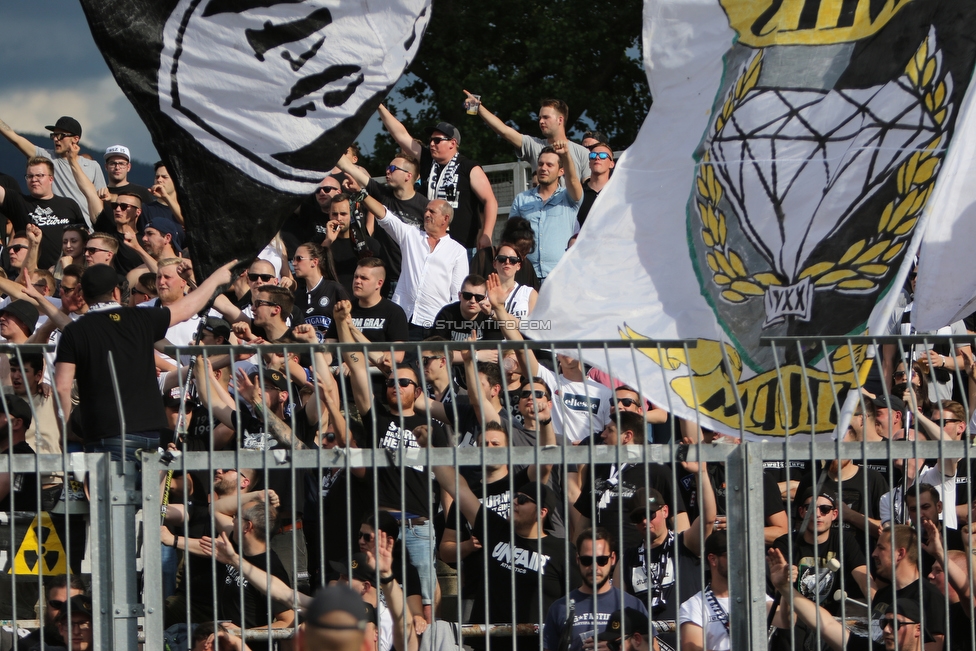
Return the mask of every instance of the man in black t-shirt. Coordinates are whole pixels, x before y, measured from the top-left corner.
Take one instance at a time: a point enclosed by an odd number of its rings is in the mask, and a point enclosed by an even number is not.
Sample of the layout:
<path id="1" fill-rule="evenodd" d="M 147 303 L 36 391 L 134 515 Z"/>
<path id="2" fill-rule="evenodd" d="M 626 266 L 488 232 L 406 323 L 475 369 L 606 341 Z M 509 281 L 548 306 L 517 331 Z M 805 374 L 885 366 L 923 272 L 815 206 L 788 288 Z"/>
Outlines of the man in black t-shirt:
<path id="1" fill-rule="evenodd" d="M 580 495 L 572 506 L 580 516 L 579 530 L 592 526 L 605 528 L 616 536 L 622 529 L 623 535 L 616 549 L 618 555 L 628 548 L 637 547 L 642 541 L 635 528 L 620 522 L 621 501 L 625 517 L 629 512 L 628 504 L 638 493 L 640 489 L 650 487 L 660 494 L 671 509 L 670 515 L 674 515 L 677 529 L 684 530 L 689 522 L 681 494 L 673 491 L 670 469 L 661 464 L 650 463 L 646 469 L 643 464 L 622 463 L 618 464 L 598 464 L 591 470 L 586 468 L 583 474 Z M 620 412 L 619 416 L 620 428 L 618 433 L 617 421 L 611 421 L 600 435 L 604 445 L 641 445 L 645 442 L 646 425 L 642 415 L 631 412 Z"/>
<path id="2" fill-rule="evenodd" d="M 478 275 L 469 275 L 464 280 L 458 295 L 458 302 L 448 304 L 441 309 L 435 318 L 432 335 L 442 337 L 450 341 L 465 341 L 469 339 L 472 332 L 476 330 L 479 339 L 499 340 L 503 337 L 495 321 L 489 317 L 491 306 L 488 300 L 486 282 L 484 278 Z M 460 351 L 454 351 L 454 363 L 460 363 Z"/>
<path id="3" fill-rule="evenodd" d="M 842 590 L 851 597 L 863 599 L 868 590 L 866 561 L 852 531 L 835 527 L 834 523 L 838 518 L 838 500 L 835 493 L 824 490 L 814 495 L 814 487 L 810 487 L 800 494 L 796 521 L 799 526 L 810 513 L 806 529 L 802 534 L 792 533 L 781 536 L 772 544 L 798 569 L 794 587 L 800 595 L 821 604 L 833 615 L 840 615 L 842 599 L 834 598 Z M 794 631 L 798 648 L 817 649 L 817 633 L 801 624 Z M 791 543 L 793 557 L 788 556 Z"/>
<path id="4" fill-rule="evenodd" d="M 403 342 L 408 340 L 408 325 L 406 316 L 402 308 L 384 297 L 382 290 L 387 277 L 386 265 L 378 258 L 373 257 L 360 260 L 356 269 L 352 285 L 352 294 L 355 299 L 352 304 L 352 316 L 353 326 L 358 330 L 371 342 Z M 326 337 L 334 342 L 338 339 L 335 323 L 333 322 Z M 397 362 L 402 359 L 403 353 L 397 353 Z"/>
<path id="5" fill-rule="evenodd" d="M 428 424 L 428 416 L 422 411 L 415 409 L 415 403 L 421 392 L 418 373 L 411 366 L 395 365 L 386 385 L 386 395 L 375 400 L 371 396 L 369 375 L 365 360 L 360 352 L 349 351 L 342 354 L 350 372 L 349 379 L 356 405 L 361 415 L 365 431 L 361 440 L 352 441 L 357 447 L 392 450 L 406 450 L 420 447 L 414 433 L 417 428 Z M 405 541 L 411 559 L 421 576 L 425 617 L 429 621 L 439 594 L 433 571 L 433 541 L 430 521 L 436 511 L 437 486 L 429 489 L 429 475 L 419 459 L 411 465 L 404 463 L 377 469 L 375 490 L 378 507 L 392 513 L 408 524 L 412 531 Z M 334 314 L 339 342 L 354 342 L 351 326 L 351 303 L 341 300 L 335 307 Z M 435 422 L 430 437 L 436 446 L 449 445 L 449 439 L 443 428 Z"/>
<path id="6" fill-rule="evenodd" d="M 669 504 L 661 493 L 653 488 L 639 490 L 631 501 L 628 509 L 631 522 L 636 525 L 640 546 L 624 549 L 621 576 L 624 589 L 645 604 L 649 603 L 653 620 L 660 621 L 664 626 L 658 638 L 662 649 L 677 649 L 677 618 L 679 606 L 702 589 L 700 564 L 704 543 L 713 530 L 715 507 L 710 488 L 703 485 L 702 496 L 703 514 L 680 533 L 675 532 Z"/>
<path id="7" fill-rule="evenodd" d="M 22 399 L 11 394 L 5 397 L 6 406 L 0 401 L 0 453 L 7 455 L 9 450 L 16 454 L 35 454 L 34 450 L 26 441 L 26 433 L 32 422 L 32 414 L 30 406 Z M 32 472 L 25 473 L 5 473 L 0 476 L 0 512 L 9 514 L 12 510 L 34 512 L 38 511 L 37 486 L 37 474 Z"/>
<path id="8" fill-rule="evenodd" d="M 341 183 L 332 175 L 325 177 L 320 183 L 314 194 L 301 204 L 294 214 L 290 215 L 282 226 L 280 231 L 289 258 L 293 257 L 298 246 L 305 242 L 310 241 L 321 244 L 326 237 L 332 199 L 342 192 Z"/>
<path id="9" fill-rule="evenodd" d="M 330 211 L 330 220 L 325 238 L 322 243 L 331 253 L 338 281 L 345 289 L 351 295 L 353 275 L 360 259 L 368 257 L 378 257 L 383 259 L 385 255 L 383 247 L 380 242 L 367 234 L 359 222 L 353 218 L 353 199 L 345 194 L 335 196 L 332 201 Z"/>
<path id="10" fill-rule="evenodd" d="M 39 227 L 43 234 L 37 267 L 46 269 L 55 265 L 60 257 L 64 227 L 70 224 L 88 226 L 81 209 L 74 200 L 54 195 L 53 189 L 54 177 L 54 166 L 51 160 L 43 157 L 33 157 L 28 160 L 26 171 L 27 186 L 29 194 L 25 195 L 9 191 L 0 183 L 0 209 L 12 223 L 14 232 L 23 230 L 29 222 Z"/>
<path id="11" fill-rule="evenodd" d="M 455 126 L 442 121 L 425 132 L 427 147 L 419 140 L 414 139 L 404 126 L 381 103 L 379 113 L 384 126 L 401 148 L 420 161 L 418 170 L 422 188 L 421 193 L 429 200 L 439 199 L 447 201 L 454 209 L 454 218 L 451 224 L 450 236 L 470 251 L 476 248 L 486 248 L 491 246 L 498 206 L 490 183 L 481 165 L 459 154 L 460 132 Z"/>
<path id="12" fill-rule="evenodd" d="M 277 626 L 290 627 L 294 622 L 294 611 L 287 605 L 271 599 L 271 612 L 269 617 L 266 594 L 256 588 L 242 575 L 236 565 L 224 564 L 218 567 L 218 593 L 221 617 L 241 626 L 252 628 Z M 268 531 L 275 519 L 274 511 L 262 500 L 253 500 L 243 507 L 241 513 L 236 517 L 231 533 L 231 538 L 242 559 L 278 578 L 290 586 L 288 574 L 274 550 L 269 550 L 265 542 Z M 274 645 L 262 640 L 248 640 L 248 646 L 254 651 L 273 649 Z M 243 586 L 243 601 L 240 595 Z"/>
<path id="13" fill-rule="evenodd" d="M 922 577 L 919 570 L 918 541 L 916 531 L 909 525 L 895 525 L 881 531 L 872 554 L 875 577 L 890 584 L 878 589 L 872 601 L 872 631 L 876 641 L 881 633 L 877 622 L 890 605 L 897 599 L 900 607 L 903 598 L 921 606 L 926 630 L 935 640 L 931 643 L 926 643 L 926 651 L 941 650 L 946 628 L 944 597 L 938 589 Z"/>
<path id="14" fill-rule="evenodd" d="M 447 466 L 435 466 L 432 471 L 440 484 L 451 495 L 475 537 L 481 540 L 487 562 L 487 590 L 477 593 L 470 620 L 477 623 L 541 623 L 550 605 L 565 594 L 565 584 L 576 585 L 581 581 L 576 564 L 566 560 L 575 558 L 575 547 L 563 539 L 547 535 L 544 530 L 546 519 L 556 504 L 556 496 L 549 488 L 531 481 L 517 487 L 511 506 L 511 522 L 491 509 L 485 508 L 463 478 L 456 475 L 454 468 Z M 518 649 L 538 649 L 538 640 L 533 637 L 520 636 L 517 643 Z M 513 577 L 515 584 L 515 602 L 509 602 L 507 596 L 511 594 Z M 499 639 L 498 644 L 504 648 L 509 648 L 507 639 Z M 514 528 L 514 538 L 510 532 L 510 527 Z"/>
<path id="15" fill-rule="evenodd" d="M 57 348 L 55 374 L 55 384 L 67 419 L 72 408 L 71 393 L 74 380 L 78 379 L 79 404 L 82 432 L 87 447 L 98 447 L 97 451 L 109 451 L 115 460 L 121 460 L 121 437 L 139 437 L 126 443 L 127 456 L 134 460 L 136 447 L 155 448 L 158 444 L 159 433 L 167 424 L 156 374 L 153 344 L 164 337 L 169 327 L 187 320 L 202 310 L 220 286 L 229 283 L 232 262 L 218 269 L 194 291 L 165 308 L 131 308 L 121 307 L 117 273 L 109 265 L 96 265 L 86 270 L 81 280 L 82 291 L 90 310 L 86 315 L 64 329 Z M 124 411 L 126 431 L 122 433 L 116 405 L 120 402 Z M 114 371 L 121 396 L 117 403 L 111 380 Z M 109 353 L 113 355 L 114 369 L 110 366 Z"/>

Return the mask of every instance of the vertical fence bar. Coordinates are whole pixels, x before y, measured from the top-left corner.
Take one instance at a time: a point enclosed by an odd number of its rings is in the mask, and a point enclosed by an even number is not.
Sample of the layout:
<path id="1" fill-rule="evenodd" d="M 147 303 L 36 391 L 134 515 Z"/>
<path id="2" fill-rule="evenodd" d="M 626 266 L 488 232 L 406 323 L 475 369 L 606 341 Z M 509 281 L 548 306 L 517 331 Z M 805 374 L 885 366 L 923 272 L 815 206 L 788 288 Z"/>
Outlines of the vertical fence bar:
<path id="1" fill-rule="evenodd" d="M 162 651 L 164 623 L 163 592 L 162 580 L 154 580 L 162 575 L 162 561 L 160 531 L 157 521 L 160 503 L 159 482 L 159 454 L 147 452 L 142 453 L 142 502 L 144 529 L 144 536 L 142 552 L 143 562 L 143 601 L 145 608 L 145 616 L 143 629 L 146 641 L 143 647 L 144 651 Z"/>
<path id="2" fill-rule="evenodd" d="M 731 640 L 733 649 L 760 649 L 766 646 L 765 566 L 763 528 L 750 525 L 749 514 L 763 513 L 762 469 L 762 457 L 757 448 L 760 444 L 744 443 L 733 447 L 726 461 L 727 481 L 728 546 L 729 568 L 730 612 L 737 613 L 731 620 Z"/>

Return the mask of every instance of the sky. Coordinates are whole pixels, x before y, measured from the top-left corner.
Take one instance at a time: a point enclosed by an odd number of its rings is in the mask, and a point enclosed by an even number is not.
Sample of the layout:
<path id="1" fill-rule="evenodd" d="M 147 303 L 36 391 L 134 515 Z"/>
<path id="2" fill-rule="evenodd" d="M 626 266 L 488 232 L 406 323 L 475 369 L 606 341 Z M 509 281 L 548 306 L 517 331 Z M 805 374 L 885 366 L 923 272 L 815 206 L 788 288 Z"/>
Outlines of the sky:
<path id="1" fill-rule="evenodd" d="M 82 143 L 101 150 L 113 144 L 124 144 L 130 148 L 133 159 L 150 164 L 159 159 L 147 129 L 119 88 L 95 45 L 79 2 L 75 0 L 0 0 L 0 118 L 19 133 L 46 133 L 43 126 L 52 124 L 63 114 L 79 119 L 83 129 Z M 380 127 L 375 117 L 358 140 L 368 152 L 372 147 L 373 137 Z"/>

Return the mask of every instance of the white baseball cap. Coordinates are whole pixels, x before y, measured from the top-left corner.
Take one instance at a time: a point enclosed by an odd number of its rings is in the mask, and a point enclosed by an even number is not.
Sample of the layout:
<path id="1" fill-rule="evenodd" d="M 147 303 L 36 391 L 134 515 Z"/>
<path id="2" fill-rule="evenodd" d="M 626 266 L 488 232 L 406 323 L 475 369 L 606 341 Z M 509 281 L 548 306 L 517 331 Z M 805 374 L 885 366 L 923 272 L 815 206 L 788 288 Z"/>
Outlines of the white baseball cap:
<path id="1" fill-rule="evenodd" d="M 107 148 L 104 155 L 104 159 L 107 161 L 110 157 L 117 156 L 123 156 L 127 161 L 131 161 L 130 152 L 128 148 L 122 145 L 114 145 Z"/>

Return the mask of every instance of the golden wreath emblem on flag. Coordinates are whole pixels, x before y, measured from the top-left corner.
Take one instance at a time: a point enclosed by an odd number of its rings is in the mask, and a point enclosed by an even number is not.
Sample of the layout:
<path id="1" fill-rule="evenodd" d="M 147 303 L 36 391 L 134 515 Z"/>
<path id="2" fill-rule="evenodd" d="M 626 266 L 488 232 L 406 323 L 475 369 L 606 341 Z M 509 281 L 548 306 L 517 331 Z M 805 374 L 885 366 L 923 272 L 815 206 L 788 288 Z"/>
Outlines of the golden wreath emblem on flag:
<path id="1" fill-rule="evenodd" d="M 711 120 L 694 155 L 697 164 L 687 205 L 687 231 L 691 258 L 702 291 L 728 341 L 699 340 L 694 350 L 645 348 L 643 352 L 670 373 L 668 384 L 687 405 L 723 424 L 757 434 L 827 433 L 834 429 L 843 395 L 866 378 L 865 347 L 774 349 L 760 343 L 763 336 L 864 335 L 873 306 L 892 286 L 939 174 L 961 96 L 952 75 L 965 68 L 947 55 L 942 40 L 952 40 L 951 26 L 938 12 L 938 5 L 911 0 L 774 0 L 719 0 L 738 37 L 724 57 L 725 71 L 716 93 Z M 645 337 L 624 324 L 619 333 L 627 340 Z"/>

